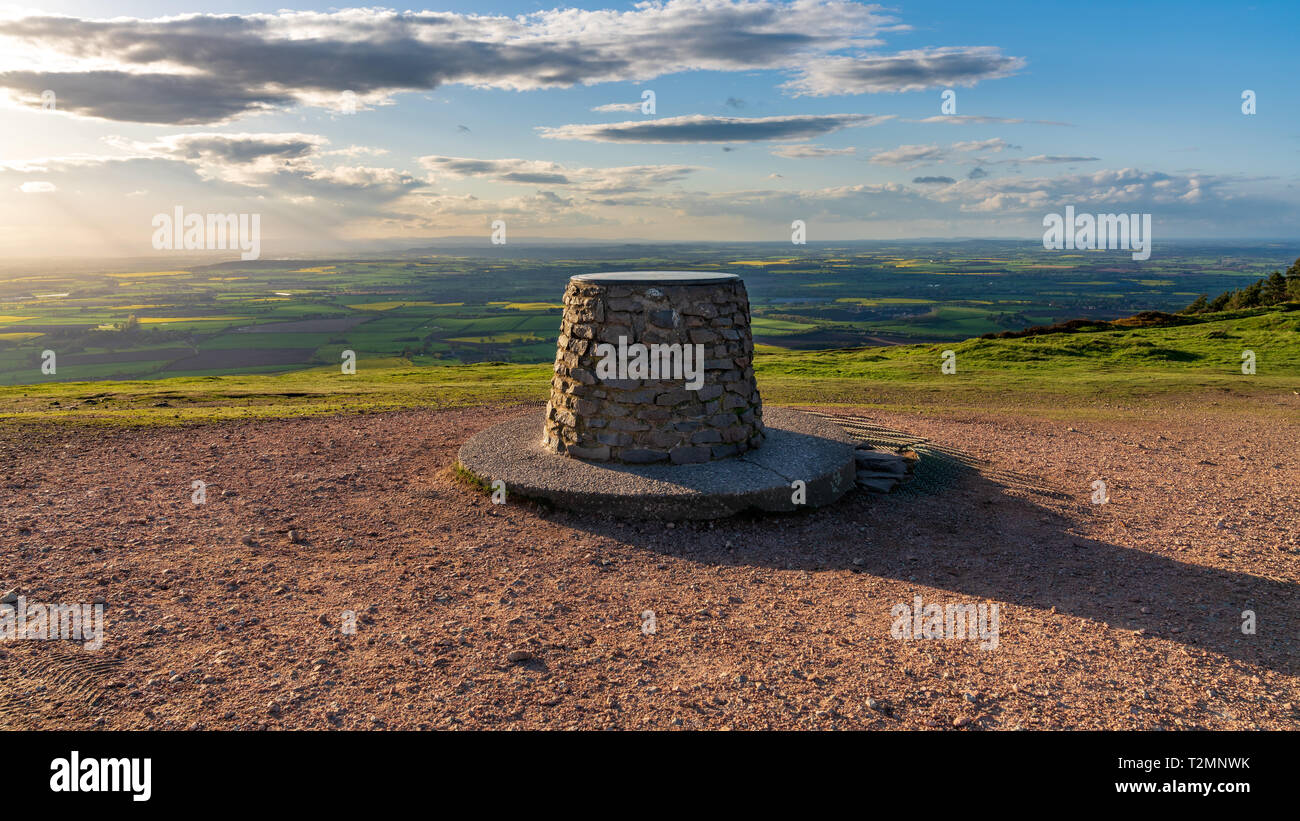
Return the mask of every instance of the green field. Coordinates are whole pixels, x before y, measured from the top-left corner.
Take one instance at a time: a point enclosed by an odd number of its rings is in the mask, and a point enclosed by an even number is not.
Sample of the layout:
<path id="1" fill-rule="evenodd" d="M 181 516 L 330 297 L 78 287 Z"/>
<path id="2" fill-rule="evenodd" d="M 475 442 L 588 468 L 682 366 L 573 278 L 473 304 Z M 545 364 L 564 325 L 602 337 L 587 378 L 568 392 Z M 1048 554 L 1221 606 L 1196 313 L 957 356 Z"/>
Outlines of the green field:
<path id="1" fill-rule="evenodd" d="M 303 371 L 334 368 L 348 349 L 364 364 L 398 360 L 415 370 L 494 361 L 529 365 L 551 362 L 560 319 L 559 301 L 569 275 L 581 272 L 639 269 L 726 271 L 743 275 L 750 295 L 755 342 L 765 354 L 922 342 L 939 343 L 1080 317 L 1111 319 L 1150 309 L 1177 311 L 1200 294 L 1240 287 L 1293 260 L 1294 248 L 1173 245 L 1142 263 L 1121 252 L 1061 253 L 1026 243 L 974 241 L 943 243 L 856 243 L 798 246 L 777 244 L 624 246 L 483 251 L 474 256 L 415 251 L 382 259 L 266 260 L 181 268 L 156 265 L 131 271 L 112 266 L 69 273 L 12 268 L 0 274 L 0 385 L 41 384 L 52 381 L 125 380 Z M 42 373 L 43 351 L 56 355 L 55 373 Z"/>

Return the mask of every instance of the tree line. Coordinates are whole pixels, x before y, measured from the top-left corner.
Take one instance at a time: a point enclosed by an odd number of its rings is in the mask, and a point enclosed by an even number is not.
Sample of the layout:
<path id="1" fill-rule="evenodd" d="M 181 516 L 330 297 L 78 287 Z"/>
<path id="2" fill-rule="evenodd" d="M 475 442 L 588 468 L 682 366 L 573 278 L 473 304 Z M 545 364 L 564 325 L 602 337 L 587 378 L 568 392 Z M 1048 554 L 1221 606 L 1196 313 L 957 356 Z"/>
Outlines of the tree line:
<path id="1" fill-rule="evenodd" d="M 1269 275 L 1244 288 L 1226 291 L 1210 301 L 1204 293 L 1183 310 L 1184 314 L 1206 313 L 1256 307 L 1260 307 L 1300 300 L 1300 257 L 1284 273 L 1276 270 Z"/>

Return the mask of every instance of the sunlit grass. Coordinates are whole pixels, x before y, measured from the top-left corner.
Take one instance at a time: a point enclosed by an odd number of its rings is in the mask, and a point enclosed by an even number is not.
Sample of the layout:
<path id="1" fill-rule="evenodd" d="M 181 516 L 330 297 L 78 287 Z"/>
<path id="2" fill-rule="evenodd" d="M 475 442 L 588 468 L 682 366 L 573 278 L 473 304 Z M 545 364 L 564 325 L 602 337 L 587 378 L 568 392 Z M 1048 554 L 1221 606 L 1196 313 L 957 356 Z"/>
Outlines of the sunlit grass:
<path id="1" fill-rule="evenodd" d="M 1007 339 L 973 339 L 935 344 L 820 351 L 786 351 L 758 345 L 754 364 L 763 401 L 774 404 L 845 404 L 915 412 L 992 409 L 1049 416 L 1130 413 L 1161 403 L 1187 403 L 1262 414 L 1296 415 L 1300 408 L 1300 311 L 1273 310 L 1218 315 L 1204 322 L 1168 327 L 1141 327 Z M 550 364 L 413 365 L 402 358 L 360 359 L 356 375 L 343 375 L 337 365 L 274 375 L 250 374 L 109 382 L 62 382 L 0 387 L 0 419 L 123 425 L 168 425 L 545 400 L 553 370 Z M 1242 374 L 1243 350 L 1256 354 L 1256 374 Z M 942 374 L 943 352 L 953 351 L 958 372 Z"/>

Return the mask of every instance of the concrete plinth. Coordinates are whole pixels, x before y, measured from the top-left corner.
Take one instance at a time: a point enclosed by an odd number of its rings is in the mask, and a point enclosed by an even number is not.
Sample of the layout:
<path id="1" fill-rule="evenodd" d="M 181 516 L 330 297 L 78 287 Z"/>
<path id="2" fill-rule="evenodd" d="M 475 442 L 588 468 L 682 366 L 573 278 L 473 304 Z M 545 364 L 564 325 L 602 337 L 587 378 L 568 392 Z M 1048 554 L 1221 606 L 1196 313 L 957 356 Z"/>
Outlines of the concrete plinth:
<path id="1" fill-rule="evenodd" d="M 485 482 L 503 480 L 508 495 L 544 500 L 558 507 L 595 515 L 669 520 L 722 518 L 746 510 L 788 512 L 831 504 L 855 486 L 854 440 L 830 420 L 788 409 L 768 407 L 765 418 L 766 438 L 762 447 L 731 458 L 696 464 L 628 464 L 579 460 L 557 453 L 542 441 L 542 414 L 530 412 L 477 433 L 459 450 L 460 466 Z M 806 495 L 802 504 L 796 503 L 795 481 L 803 481 Z"/>

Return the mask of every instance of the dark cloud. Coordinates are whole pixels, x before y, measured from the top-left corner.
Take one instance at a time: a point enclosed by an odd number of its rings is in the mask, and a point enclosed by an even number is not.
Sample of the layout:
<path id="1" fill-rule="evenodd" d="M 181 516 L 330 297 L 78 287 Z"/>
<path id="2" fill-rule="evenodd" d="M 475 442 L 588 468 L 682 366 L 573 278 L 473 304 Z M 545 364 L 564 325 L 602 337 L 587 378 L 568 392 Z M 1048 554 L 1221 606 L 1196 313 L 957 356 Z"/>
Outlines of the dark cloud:
<path id="1" fill-rule="evenodd" d="M 507 163 L 524 163 L 520 160 L 491 160 L 468 158 L 433 156 L 419 158 L 420 163 L 431 170 L 442 171 L 458 176 L 479 176 L 500 173 Z"/>
<path id="2" fill-rule="evenodd" d="M 889 119 L 894 115 L 834 114 L 830 115 L 798 115 L 751 118 L 716 117 L 704 115 L 694 115 L 653 120 L 597 124 L 580 124 L 539 128 L 539 133 L 546 138 L 621 143 L 727 143 L 803 139 L 819 136 L 848 127 L 867 127 Z"/>
<path id="3" fill-rule="evenodd" d="M 921 176 L 913 178 L 912 183 L 917 184 L 951 184 L 955 183 L 955 178 L 944 176 Z"/>
<path id="4" fill-rule="evenodd" d="M 146 147 L 156 147 L 157 151 L 182 159 L 239 165 L 253 163 L 266 158 L 281 160 L 299 160 L 315 154 L 326 141 L 322 138 L 312 135 L 286 134 L 188 134 L 168 138 Z"/>
<path id="5" fill-rule="evenodd" d="M 891 55 L 874 55 L 856 58 L 844 57 L 830 57 L 811 60 L 800 77 L 785 86 L 798 93 L 817 96 L 925 90 L 931 88 L 973 85 L 980 81 L 1010 76 L 1026 64 L 1022 58 L 1003 55 L 999 49 L 991 47 L 961 47 L 909 51 Z"/>
<path id="6" fill-rule="evenodd" d="M 162 74 L 138 74 L 115 71 L 40 73 L 28 71 L 0 72 L 0 86 L 14 91 L 20 100 L 39 106 L 41 92 L 47 89 L 55 91 L 57 109 L 89 117 L 157 124 L 194 125 L 224 121 L 238 115 L 290 104 L 296 99 L 292 94 L 268 90 L 247 90 L 217 77 Z"/>
<path id="7" fill-rule="evenodd" d="M 568 184 L 569 180 L 565 175 L 552 173 L 507 172 L 497 177 L 502 181 L 533 184 Z"/>
<path id="8" fill-rule="evenodd" d="M 0 74 L 0 84 L 28 99 L 47 88 L 57 91 L 60 110 L 91 117 L 150 123 L 193 124 L 220 122 L 237 116 L 297 103 L 339 109 L 341 94 L 363 104 L 379 104 L 395 93 L 433 89 L 448 83 L 516 90 L 644 80 L 680 72 L 773 70 L 797 73 L 794 93 L 858 93 L 864 90 L 901 90 L 937 82 L 963 84 L 1012 72 L 1021 62 L 989 48 L 943 49 L 853 59 L 833 55 L 882 45 L 877 35 L 901 28 L 877 7 L 835 0 L 670 0 L 619 11 L 562 9 L 512 16 L 398 12 L 378 9 L 239 15 L 191 15 L 154 19 L 90 19 L 44 16 L 0 20 L 0 34 L 28 51 L 37 67 L 48 60 L 50 72 L 32 68 Z M 727 104 L 737 108 L 744 102 L 734 97 Z"/>

